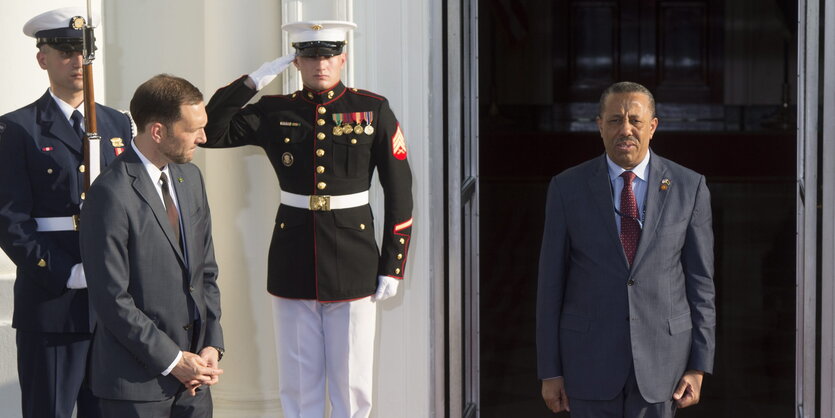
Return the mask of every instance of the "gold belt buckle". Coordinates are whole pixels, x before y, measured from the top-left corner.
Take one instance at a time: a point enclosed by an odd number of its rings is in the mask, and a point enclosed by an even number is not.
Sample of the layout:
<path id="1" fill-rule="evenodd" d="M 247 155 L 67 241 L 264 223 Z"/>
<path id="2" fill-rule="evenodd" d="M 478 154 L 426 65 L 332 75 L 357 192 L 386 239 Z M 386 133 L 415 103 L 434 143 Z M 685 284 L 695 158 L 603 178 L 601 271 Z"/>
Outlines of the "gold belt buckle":
<path id="1" fill-rule="evenodd" d="M 326 195 L 311 195 L 310 198 L 309 209 L 312 211 L 330 211 L 330 197 L 332 196 Z"/>
<path id="2" fill-rule="evenodd" d="M 79 229 L 80 223 L 80 215 L 72 215 L 73 230 L 76 231 L 80 230 Z"/>

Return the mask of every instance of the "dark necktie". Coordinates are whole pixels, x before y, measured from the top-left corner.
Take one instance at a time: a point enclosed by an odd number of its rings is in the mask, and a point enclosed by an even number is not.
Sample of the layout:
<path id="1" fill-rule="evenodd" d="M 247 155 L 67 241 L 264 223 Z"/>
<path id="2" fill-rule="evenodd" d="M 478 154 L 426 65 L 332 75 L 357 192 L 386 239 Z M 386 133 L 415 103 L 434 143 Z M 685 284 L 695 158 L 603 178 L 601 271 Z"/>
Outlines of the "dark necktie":
<path id="1" fill-rule="evenodd" d="M 73 128 L 77 135 L 78 135 L 79 139 L 83 139 L 84 135 L 84 131 L 82 127 L 83 116 L 81 114 L 77 109 L 71 114 L 72 124 Z"/>
<path id="2" fill-rule="evenodd" d="M 637 175 L 630 171 L 626 171 L 620 175 L 623 177 L 624 183 L 620 198 L 621 224 L 620 239 L 629 264 L 632 265 L 640 238 L 641 230 L 639 222 L 637 203 L 633 192 L 631 183 Z"/>
<path id="3" fill-rule="evenodd" d="M 163 200 L 169 222 L 175 232 L 175 234 L 178 244 L 182 247 L 180 236 L 179 215 L 169 190 L 168 185 L 168 179 L 166 174 L 162 172 L 160 177 Z"/>

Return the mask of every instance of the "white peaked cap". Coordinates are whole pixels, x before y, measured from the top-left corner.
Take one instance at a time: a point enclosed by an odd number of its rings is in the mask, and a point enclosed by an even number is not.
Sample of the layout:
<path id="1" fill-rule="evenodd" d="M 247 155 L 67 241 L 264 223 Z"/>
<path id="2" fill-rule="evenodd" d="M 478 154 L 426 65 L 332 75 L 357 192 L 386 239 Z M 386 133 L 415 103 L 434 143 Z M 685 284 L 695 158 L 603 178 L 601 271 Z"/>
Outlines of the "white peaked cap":
<path id="1" fill-rule="evenodd" d="M 316 21 L 304 21 L 289 23 L 282 26 L 282 29 L 288 32 L 291 44 L 299 42 L 325 41 L 332 42 L 343 42 L 347 40 L 347 32 L 358 27 L 355 23 L 346 21 L 324 20 Z"/>

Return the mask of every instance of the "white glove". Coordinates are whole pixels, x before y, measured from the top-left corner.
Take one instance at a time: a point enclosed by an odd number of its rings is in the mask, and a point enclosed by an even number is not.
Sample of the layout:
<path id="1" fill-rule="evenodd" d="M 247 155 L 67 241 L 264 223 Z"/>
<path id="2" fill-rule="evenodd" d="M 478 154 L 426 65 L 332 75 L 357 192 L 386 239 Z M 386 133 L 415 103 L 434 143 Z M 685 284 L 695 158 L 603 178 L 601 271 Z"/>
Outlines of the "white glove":
<path id="1" fill-rule="evenodd" d="M 66 285 L 67 288 L 72 289 L 82 289 L 87 288 L 86 277 L 84 273 L 83 267 L 84 266 L 80 263 L 74 265 L 71 269 L 71 273 Z"/>
<path id="2" fill-rule="evenodd" d="M 398 287 L 400 280 L 387 276 L 380 275 L 378 278 L 378 285 L 377 290 L 375 294 L 372 298 L 372 301 L 376 302 L 385 300 L 396 295 Z"/>
<path id="3" fill-rule="evenodd" d="M 295 58 L 295 53 L 292 53 L 276 59 L 276 60 L 262 64 L 257 70 L 249 74 L 249 77 L 255 85 L 256 91 L 260 90 L 272 81 L 292 63 Z"/>

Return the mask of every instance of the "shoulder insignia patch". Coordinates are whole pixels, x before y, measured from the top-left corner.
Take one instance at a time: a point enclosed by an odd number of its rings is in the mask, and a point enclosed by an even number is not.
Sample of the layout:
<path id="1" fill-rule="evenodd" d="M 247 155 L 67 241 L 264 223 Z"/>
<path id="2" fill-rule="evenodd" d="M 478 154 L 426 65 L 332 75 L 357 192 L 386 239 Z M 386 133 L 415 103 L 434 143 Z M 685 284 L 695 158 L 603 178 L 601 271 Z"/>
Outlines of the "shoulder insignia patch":
<path id="1" fill-rule="evenodd" d="M 398 123 L 396 133 L 391 137 L 391 146 L 392 154 L 396 159 L 401 160 L 405 160 L 407 157 L 407 151 L 405 139 L 399 124 Z"/>

